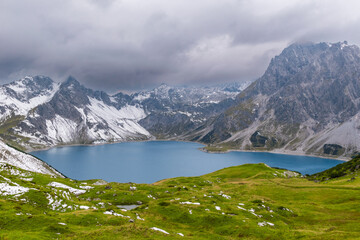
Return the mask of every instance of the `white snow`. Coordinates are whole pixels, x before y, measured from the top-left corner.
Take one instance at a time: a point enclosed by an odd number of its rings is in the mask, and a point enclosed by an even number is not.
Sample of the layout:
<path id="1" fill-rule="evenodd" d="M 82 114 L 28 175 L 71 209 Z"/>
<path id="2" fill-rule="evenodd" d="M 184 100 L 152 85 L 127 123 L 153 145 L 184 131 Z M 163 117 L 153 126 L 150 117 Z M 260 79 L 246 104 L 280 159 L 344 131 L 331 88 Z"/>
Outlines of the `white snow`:
<path id="1" fill-rule="evenodd" d="M 117 213 L 116 213 L 112 210 L 108 211 L 106 211 L 102 214 L 117 216 L 121 217 L 130 218 L 130 216 L 125 216 L 121 214 Z"/>
<path id="2" fill-rule="evenodd" d="M 70 191 L 72 193 L 76 195 L 78 195 L 82 194 L 86 192 L 86 190 L 84 190 L 73 188 L 64 184 L 56 182 L 52 182 L 48 184 L 48 186 L 52 186 L 53 187 L 66 189 Z"/>
<path id="3" fill-rule="evenodd" d="M 165 234 L 169 234 L 169 233 L 162 229 L 155 227 L 151 227 L 153 228 L 149 228 L 156 231 L 159 231 Z"/>
<path id="4" fill-rule="evenodd" d="M 227 199 L 231 199 L 231 196 L 227 195 L 223 193 L 222 194 L 222 190 L 219 194 L 221 196 Z"/>
<path id="5" fill-rule="evenodd" d="M 140 220 L 144 221 L 144 219 L 142 218 L 138 215 L 136 216 L 138 220 Z"/>
<path id="6" fill-rule="evenodd" d="M 150 98 L 150 93 L 140 93 L 140 94 L 134 97 L 133 100 L 137 101 L 142 102 L 142 101 L 147 99 Z"/>
<path id="7" fill-rule="evenodd" d="M 149 198 L 156 199 L 156 198 L 151 195 L 150 193 L 147 197 Z M 175 198 L 175 200 L 176 200 L 176 199 Z"/>
<path id="8" fill-rule="evenodd" d="M 119 110 L 112 106 L 107 105 L 100 101 L 94 98 L 89 98 L 90 104 L 89 109 L 93 112 L 98 116 L 104 117 L 108 119 L 119 119 L 117 118 L 124 119 L 139 120 L 146 117 L 146 115 L 144 111 L 141 107 L 137 106 L 127 105 Z"/>
<path id="9" fill-rule="evenodd" d="M 106 105 L 105 103 L 94 98 L 89 98 L 90 105 L 86 106 L 86 112 L 84 109 L 78 108 L 77 109 L 82 116 L 83 121 L 83 125 L 88 128 L 88 134 L 89 138 L 93 139 L 98 142 L 107 141 L 111 140 L 122 141 L 127 140 L 127 138 L 135 138 L 140 136 L 151 137 L 150 133 L 138 124 L 137 121 L 141 120 L 141 119 L 146 117 L 144 110 L 139 106 L 127 105 L 120 109 L 117 109 L 113 106 Z M 107 125 L 107 129 L 99 128 L 98 127 L 99 124 L 103 124 Z M 73 128 L 68 132 L 76 133 Z M 91 127 L 89 128 L 87 123 L 90 123 Z"/>
<path id="10" fill-rule="evenodd" d="M 0 183 L 0 195 L 6 196 L 11 195 L 20 195 L 29 191 L 29 188 L 24 187 L 17 185 L 14 186 L 9 184 L 8 182 L 3 182 L 5 183 Z"/>
<path id="11" fill-rule="evenodd" d="M 180 202 L 180 204 L 184 204 L 195 205 L 200 205 L 200 203 L 196 202 L 192 202 L 186 201 L 184 202 Z"/>
<path id="12" fill-rule="evenodd" d="M 77 124 L 73 121 L 69 119 L 64 118 L 58 115 L 56 115 L 54 119 L 50 120 L 46 120 L 46 124 L 48 135 L 51 139 L 56 140 L 59 142 L 65 142 L 63 143 L 71 142 L 76 134 L 77 130 Z"/>
<path id="13" fill-rule="evenodd" d="M 267 225 L 272 226 L 274 226 L 274 224 L 269 222 L 263 221 L 264 222 L 260 222 L 259 221 L 258 226 L 262 227 Z"/>
<path id="14" fill-rule="evenodd" d="M 28 154 L 23 153 L 15 149 L 10 147 L 4 143 L 0 141 L 0 163 L 5 163 L 25 170 L 44 174 L 49 174 L 53 176 L 62 177 L 64 177 L 62 175 L 42 161 Z"/>

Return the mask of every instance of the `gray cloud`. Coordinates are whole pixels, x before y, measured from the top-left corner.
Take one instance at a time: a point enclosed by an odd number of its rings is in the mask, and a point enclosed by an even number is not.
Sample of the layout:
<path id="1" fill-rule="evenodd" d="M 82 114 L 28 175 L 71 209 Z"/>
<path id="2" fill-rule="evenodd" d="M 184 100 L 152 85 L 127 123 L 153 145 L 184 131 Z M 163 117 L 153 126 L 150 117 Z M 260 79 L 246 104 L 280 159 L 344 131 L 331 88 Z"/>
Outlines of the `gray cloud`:
<path id="1" fill-rule="evenodd" d="M 344 1 L 334 0 L 322 1 L 296 0 L 292 1 L 278 0 L 271 1 L 263 0 L 211 0 L 183 1 L 153 0 L 149 1 L 131 0 L 52 0 L 2 0 L 0 4 L 0 78 L 3 83 L 17 79 L 26 75 L 46 74 L 60 82 L 68 75 L 72 75 L 88 86 L 110 91 L 151 87 L 163 82 L 174 85 L 191 84 L 208 84 L 256 79 L 264 72 L 271 58 L 292 42 L 299 41 L 322 41 L 335 42 L 347 40 L 352 44 L 360 45 L 360 16 L 357 11 L 360 7 L 360 2 L 354 0 Z"/>

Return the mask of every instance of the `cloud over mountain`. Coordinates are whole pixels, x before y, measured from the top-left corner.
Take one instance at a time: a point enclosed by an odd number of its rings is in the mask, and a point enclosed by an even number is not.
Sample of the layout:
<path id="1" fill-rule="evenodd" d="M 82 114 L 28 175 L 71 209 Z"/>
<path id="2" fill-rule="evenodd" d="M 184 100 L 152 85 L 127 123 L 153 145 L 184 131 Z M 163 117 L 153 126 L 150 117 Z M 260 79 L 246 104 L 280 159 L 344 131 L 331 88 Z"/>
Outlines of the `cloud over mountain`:
<path id="1" fill-rule="evenodd" d="M 346 40 L 353 44 L 359 44 L 360 34 L 357 30 L 360 26 L 360 19 L 357 10 L 360 6 L 359 1 L 340 1 L 336 0 L 324 1 L 272 1 L 224 0 L 174 1 L 154 0 L 150 1 L 128 0 L 79 0 L 75 1 L 65 0 L 47 1 L 43 0 L 21 1 L 3 0 L 0 4 L 0 44 L 1 48 L 0 63 L 0 78 L 2 83 L 17 79 L 26 75 L 44 74 L 62 80 L 68 75 L 74 75 L 82 82 L 90 86 L 106 90 L 148 88 L 163 82 L 171 84 L 193 84 L 222 82 L 243 81 L 257 78 L 263 73 L 271 58 L 292 42 L 297 41 L 325 41 L 334 42 Z"/>

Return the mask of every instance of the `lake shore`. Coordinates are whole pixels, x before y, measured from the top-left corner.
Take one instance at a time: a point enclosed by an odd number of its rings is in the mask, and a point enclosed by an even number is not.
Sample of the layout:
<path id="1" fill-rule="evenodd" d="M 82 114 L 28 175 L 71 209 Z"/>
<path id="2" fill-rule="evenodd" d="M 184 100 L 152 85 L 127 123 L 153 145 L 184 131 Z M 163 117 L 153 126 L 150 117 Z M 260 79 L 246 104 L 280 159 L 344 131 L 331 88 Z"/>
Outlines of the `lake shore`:
<path id="1" fill-rule="evenodd" d="M 260 152 L 276 154 L 290 155 L 299 156 L 305 156 L 321 158 L 325 159 L 329 159 L 338 160 L 346 162 L 352 159 L 351 158 L 341 157 L 339 157 L 325 156 L 313 154 L 307 154 L 303 152 L 290 151 L 281 149 L 277 149 L 269 151 L 263 150 L 253 150 L 231 149 L 227 149 L 223 151 L 210 151 L 206 149 L 205 150 L 206 144 L 199 142 L 194 141 L 176 140 L 154 139 L 148 139 L 146 140 L 124 141 L 109 142 L 105 142 L 89 144 L 75 144 L 59 145 L 51 146 L 39 149 L 34 149 L 27 151 L 26 152 L 26 153 L 31 154 L 31 152 L 45 151 L 49 150 L 53 148 L 70 147 L 77 146 L 98 146 L 103 145 L 123 143 L 134 142 L 170 142 L 168 141 L 177 142 L 182 142 L 197 143 L 203 145 L 204 147 L 197 148 L 199 149 L 199 150 L 207 153 L 216 154 L 224 154 L 230 152 Z"/>
<path id="2" fill-rule="evenodd" d="M 316 158 L 330 159 L 342 161 L 346 162 L 350 160 L 352 159 L 344 157 L 340 157 L 334 158 L 336 157 L 318 155 L 312 154 L 308 154 L 301 152 L 290 151 L 279 149 L 269 151 L 261 150 L 248 150 L 234 149 L 230 149 L 222 151 L 210 151 L 204 148 L 200 148 L 198 149 L 207 153 L 212 153 L 225 154 L 231 152 L 255 152 L 253 153 L 259 152 L 277 154 L 288 155 L 301 156 L 318 157 Z"/>

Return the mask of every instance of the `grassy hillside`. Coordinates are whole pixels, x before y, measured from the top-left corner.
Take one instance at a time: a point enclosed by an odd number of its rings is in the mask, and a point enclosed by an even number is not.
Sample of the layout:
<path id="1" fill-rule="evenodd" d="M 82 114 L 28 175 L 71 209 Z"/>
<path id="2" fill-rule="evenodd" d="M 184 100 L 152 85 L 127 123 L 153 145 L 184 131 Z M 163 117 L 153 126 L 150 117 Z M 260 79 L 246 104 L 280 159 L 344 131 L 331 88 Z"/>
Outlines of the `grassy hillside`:
<path id="1" fill-rule="evenodd" d="M 96 180 L 82 181 L 49 177 L 45 175 L 26 172 L 7 165 L 1 165 L 0 190 L 6 186 L 29 188 L 28 192 L 16 196 L 0 194 L 0 239 L 153 239 L 355 239 L 360 238 L 360 179 L 349 180 L 351 175 L 319 183 L 305 179 L 299 174 L 289 171 L 270 168 L 264 164 L 248 164 L 229 168 L 199 177 L 182 177 L 164 180 L 153 184 L 110 183 Z M 116 205 L 142 204 L 135 209 L 124 211 Z M 73 188 L 69 190 L 58 187 L 60 183 Z M 160 228 L 168 233 L 161 232 Z"/>
<path id="2" fill-rule="evenodd" d="M 342 164 L 340 164 L 336 166 L 319 173 L 314 174 L 308 177 L 310 180 L 325 181 L 336 178 L 347 176 L 352 176 L 351 180 L 357 176 L 360 171 L 360 156 L 356 156 L 351 160 Z"/>

